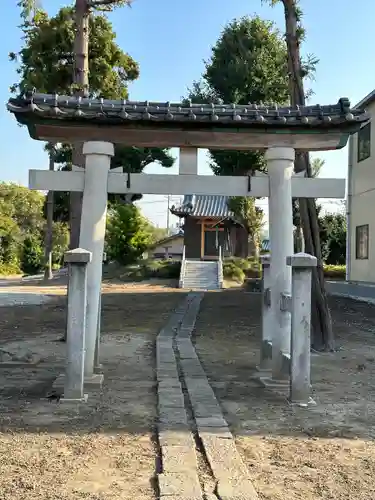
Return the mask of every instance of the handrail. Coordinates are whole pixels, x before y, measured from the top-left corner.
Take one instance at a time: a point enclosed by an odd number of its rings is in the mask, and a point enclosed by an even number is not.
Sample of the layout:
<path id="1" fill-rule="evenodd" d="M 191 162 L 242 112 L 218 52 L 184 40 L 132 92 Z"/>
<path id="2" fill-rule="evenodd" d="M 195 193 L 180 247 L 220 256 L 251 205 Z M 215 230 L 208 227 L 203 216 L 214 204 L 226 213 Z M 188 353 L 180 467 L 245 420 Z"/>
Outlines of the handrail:
<path id="1" fill-rule="evenodd" d="M 183 249 L 181 265 L 179 283 L 179 288 L 183 288 L 185 274 L 186 262 L 186 248 L 184 244 Z"/>
<path id="2" fill-rule="evenodd" d="M 220 289 L 223 288 L 223 269 L 222 252 L 222 248 L 223 247 L 219 246 L 219 250 L 218 267 L 218 271 L 219 287 Z"/>

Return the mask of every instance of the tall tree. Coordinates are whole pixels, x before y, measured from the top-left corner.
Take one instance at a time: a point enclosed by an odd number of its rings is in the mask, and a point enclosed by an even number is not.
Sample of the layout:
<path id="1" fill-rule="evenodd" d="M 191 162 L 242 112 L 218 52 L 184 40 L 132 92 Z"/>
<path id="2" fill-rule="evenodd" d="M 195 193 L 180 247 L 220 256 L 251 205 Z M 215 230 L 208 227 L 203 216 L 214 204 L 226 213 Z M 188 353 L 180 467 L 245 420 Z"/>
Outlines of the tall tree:
<path id="1" fill-rule="evenodd" d="M 91 89 L 89 92 L 89 73 L 90 69 L 89 52 L 89 39 L 90 33 L 97 34 L 92 29 L 92 14 L 95 10 L 104 11 L 110 11 L 117 7 L 120 7 L 125 5 L 130 6 L 133 0 L 75 0 L 74 10 L 69 9 L 73 15 L 74 23 L 68 39 L 70 42 L 73 35 L 73 54 L 71 50 L 67 51 L 68 59 L 73 66 L 73 70 L 70 76 L 70 88 L 75 95 L 83 97 L 91 95 Z M 82 193 L 75 192 L 70 194 L 70 223 L 71 233 L 70 244 L 71 248 L 75 248 L 79 246 L 79 240 L 82 200 Z M 26 19 L 30 16 L 32 12 L 37 12 L 39 3 L 38 0 L 21 0 L 18 4 L 21 8 L 21 15 Z M 73 146 L 73 163 L 78 166 L 84 167 L 83 143 L 75 143 Z M 67 71 L 71 69 L 68 63 Z M 103 63 L 103 57 L 99 58 Z M 105 61 L 108 65 L 110 60 Z M 56 92 L 57 88 L 51 90 Z M 56 46 L 50 45 L 49 48 Z M 38 90 L 42 89 L 38 86 Z"/>
<path id="2" fill-rule="evenodd" d="M 194 83 L 189 92 L 189 97 L 193 102 L 200 103 L 222 102 L 240 104 L 267 102 L 286 103 L 288 98 L 287 52 L 282 36 L 273 23 L 254 16 L 232 21 L 223 30 L 219 38 L 211 50 L 211 58 L 205 62 L 205 70 L 200 81 Z M 209 153 L 211 168 L 216 175 L 246 175 L 257 170 L 264 170 L 265 166 L 262 153 L 255 151 L 246 152 L 229 150 L 221 151 L 210 150 Z"/>
<path id="3" fill-rule="evenodd" d="M 312 318 L 313 344 L 316 349 L 334 350 L 334 339 L 331 318 L 325 289 L 323 263 L 319 230 L 319 224 L 315 199 L 299 199 L 299 208 L 305 243 L 305 250 L 316 257 L 318 262 L 317 268 L 313 270 L 313 297 Z M 305 31 L 302 25 L 302 11 L 298 0 L 268 0 L 273 5 L 281 3 L 284 9 L 286 31 L 285 35 L 288 58 L 289 94 L 291 106 L 306 105 L 306 96 L 304 88 L 304 80 L 307 75 L 302 63 L 300 47 L 305 37 Z M 308 153 L 296 153 L 295 172 L 304 172 L 307 177 L 312 177 L 312 170 Z M 309 59 L 312 64 L 317 62 L 313 59 Z"/>
<path id="4" fill-rule="evenodd" d="M 205 70 L 201 80 L 194 83 L 189 92 L 189 98 L 194 102 L 216 103 L 221 102 L 241 104 L 269 102 L 285 103 L 288 99 L 287 54 L 285 44 L 280 33 L 272 22 L 263 20 L 257 16 L 231 21 L 223 30 L 218 40 L 211 50 L 211 57 L 205 64 Z M 215 175 L 251 175 L 256 171 L 265 171 L 264 153 L 255 151 L 209 150 L 210 165 Z M 254 198 L 233 197 L 229 202 L 231 209 L 247 231 L 250 254 L 257 254 L 259 230 L 262 224 L 262 214 L 256 209 Z"/>
<path id="5" fill-rule="evenodd" d="M 258 258 L 259 256 L 261 230 L 264 224 L 264 217 L 263 210 L 260 208 L 255 206 L 255 202 L 254 198 L 246 197 L 231 197 L 228 201 L 228 207 L 233 213 L 237 221 L 245 228 L 248 235 L 248 246 L 246 254 L 244 257 L 248 257 L 248 255 Z"/>

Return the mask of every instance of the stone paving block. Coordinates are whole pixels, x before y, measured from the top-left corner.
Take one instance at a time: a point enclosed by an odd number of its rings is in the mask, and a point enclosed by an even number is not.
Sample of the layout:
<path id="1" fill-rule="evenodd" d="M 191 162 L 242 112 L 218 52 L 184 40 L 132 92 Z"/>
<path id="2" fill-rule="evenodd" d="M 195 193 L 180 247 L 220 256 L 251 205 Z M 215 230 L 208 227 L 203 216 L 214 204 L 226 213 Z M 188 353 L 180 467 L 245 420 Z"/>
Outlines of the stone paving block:
<path id="1" fill-rule="evenodd" d="M 180 407 L 173 408 L 159 407 L 159 421 L 162 423 L 169 424 L 173 426 L 177 424 L 187 424 L 187 417 L 185 409 Z"/>
<path id="2" fill-rule="evenodd" d="M 182 392 L 181 382 L 180 384 L 179 378 L 173 377 L 166 378 L 168 377 L 166 377 L 159 381 L 158 382 L 158 390 L 161 388 L 166 389 L 164 390 L 171 389 L 178 389 Z"/>
<path id="3" fill-rule="evenodd" d="M 184 446 L 170 445 L 168 446 L 162 446 L 162 465 L 164 473 L 175 473 L 187 471 L 192 471 L 196 470 L 197 466 L 197 459 L 194 446 Z"/>
<path id="4" fill-rule="evenodd" d="M 197 417 L 195 418 L 198 429 L 201 427 L 209 428 L 210 427 L 228 427 L 226 420 L 224 418 L 220 412 L 219 414 L 213 415 L 209 417 Z"/>
<path id="5" fill-rule="evenodd" d="M 182 348 L 179 344 L 178 346 L 179 356 L 181 360 L 192 360 L 200 362 L 197 354 L 193 348 Z"/>
<path id="6" fill-rule="evenodd" d="M 163 389 L 158 391 L 158 402 L 161 407 L 184 407 L 184 397 L 182 392 L 177 390 L 170 391 Z"/>
<path id="7" fill-rule="evenodd" d="M 164 365 L 158 369 L 157 370 L 157 380 L 160 381 L 170 379 L 174 379 L 178 381 L 179 380 L 179 376 L 177 370 L 177 366 L 173 365 L 169 367 L 165 365 Z"/>
<path id="8" fill-rule="evenodd" d="M 212 403 L 214 404 L 208 404 L 205 402 L 201 403 L 196 403 L 191 406 L 193 406 L 193 410 L 195 417 L 205 417 L 222 416 L 221 408 L 220 408 L 218 404 Z"/>
<path id="9" fill-rule="evenodd" d="M 185 430 L 182 429 L 180 430 L 175 429 L 161 430 L 158 433 L 158 437 L 160 446 L 179 446 L 184 447 L 188 446 L 195 447 L 194 439 L 190 431 L 186 426 Z"/>
<path id="10" fill-rule="evenodd" d="M 259 498 L 257 493 L 252 483 L 249 479 L 241 480 L 236 481 L 232 479 L 228 479 L 227 481 L 223 480 L 218 482 L 217 487 L 217 491 L 218 495 L 221 500 L 258 500 Z"/>
<path id="11" fill-rule="evenodd" d="M 210 466 L 217 480 L 223 484 L 227 485 L 227 489 L 232 488 L 232 491 L 238 495 L 243 493 L 243 489 L 246 494 L 247 490 L 250 494 L 254 492 L 248 470 L 240 456 L 235 445 L 234 440 L 220 438 L 216 435 L 205 433 L 201 438 Z"/>
<path id="12" fill-rule="evenodd" d="M 162 474 L 158 475 L 158 480 L 160 495 L 160 499 L 169 499 L 174 496 L 180 500 L 202 500 L 202 494 L 197 474 L 194 471 L 188 474 L 184 473 Z"/>
<path id="13" fill-rule="evenodd" d="M 221 439 L 233 439 L 233 436 L 229 429 L 229 427 L 201 427 L 199 430 L 199 437 L 200 437 L 202 441 L 212 438 L 213 436 L 218 438 Z"/>

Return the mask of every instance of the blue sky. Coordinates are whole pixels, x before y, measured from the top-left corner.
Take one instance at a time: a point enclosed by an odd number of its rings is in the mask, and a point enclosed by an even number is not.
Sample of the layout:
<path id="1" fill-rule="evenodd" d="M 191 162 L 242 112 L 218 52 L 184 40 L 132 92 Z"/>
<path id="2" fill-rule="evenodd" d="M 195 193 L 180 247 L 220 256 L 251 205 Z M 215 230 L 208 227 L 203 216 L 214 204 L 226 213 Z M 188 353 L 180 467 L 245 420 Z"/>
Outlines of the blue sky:
<path id="1" fill-rule="evenodd" d="M 130 86 L 131 99 L 168 100 L 179 100 L 193 81 L 199 78 L 203 70 L 203 60 L 209 57 L 211 47 L 215 42 L 224 26 L 234 18 L 255 14 L 273 21 L 283 30 L 284 23 L 282 6 L 272 9 L 262 4 L 261 0 L 139 0 L 135 0 L 132 9 L 123 8 L 110 15 L 119 45 L 140 63 L 140 79 Z M 373 65 L 375 4 L 374 0 L 361 0 L 357 3 L 350 0 L 301 0 L 307 32 L 307 39 L 303 47 L 304 53 L 313 53 L 320 61 L 317 68 L 316 79 L 311 85 L 315 93 L 310 101 L 322 104 L 336 103 L 339 97 L 349 97 L 353 105 L 375 88 L 375 69 Z M 0 180 L 17 182 L 27 185 L 28 168 L 48 168 L 48 160 L 43 150 L 43 144 L 30 139 L 26 130 L 17 126 L 14 119 L 4 108 L 0 116 L 0 131 L 2 139 L 0 154 Z M 0 19 L 1 73 L 0 94 L 4 107 L 9 95 L 9 86 L 16 80 L 15 67 L 8 60 L 8 53 L 20 48 L 19 14 L 15 0 L 3 0 L 7 5 Z M 318 154 L 327 161 L 321 176 L 328 177 L 346 177 L 347 149 L 341 151 Z M 153 197 L 145 197 L 142 207 L 144 214 L 161 226 L 165 226 L 166 214 L 166 200 Z M 39 0 L 44 8 L 52 15 L 62 6 L 69 3 L 56 0 Z M 203 151 L 200 156 L 200 173 L 209 174 Z M 156 166 L 150 166 L 148 172 L 161 171 Z"/>

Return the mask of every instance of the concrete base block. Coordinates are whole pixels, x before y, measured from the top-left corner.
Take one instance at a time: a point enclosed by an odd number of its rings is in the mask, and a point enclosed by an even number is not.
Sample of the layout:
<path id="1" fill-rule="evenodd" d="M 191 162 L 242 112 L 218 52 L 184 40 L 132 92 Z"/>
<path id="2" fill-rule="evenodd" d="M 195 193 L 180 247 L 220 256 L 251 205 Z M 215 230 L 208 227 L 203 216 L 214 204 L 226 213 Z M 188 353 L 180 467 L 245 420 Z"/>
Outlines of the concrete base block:
<path id="1" fill-rule="evenodd" d="M 272 369 L 264 368 L 260 367 L 262 366 L 257 366 L 256 368 L 256 372 L 250 376 L 250 379 L 254 380 L 258 380 L 266 378 L 269 379 L 272 377 Z"/>
<path id="2" fill-rule="evenodd" d="M 104 375 L 100 373 L 94 373 L 93 375 L 89 377 L 85 377 L 84 382 L 84 387 L 87 388 L 101 388 L 104 380 Z"/>
<path id="3" fill-rule="evenodd" d="M 103 365 L 101 364 L 97 364 L 99 365 L 94 366 L 94 374 L 102 374 L 103 369 Z"/>
<path id="4" fill-rule="evenodd" d="M 289 380 L 277 380 L 270 378 L 261 378 L 259 380 L 262 386 L 268 389 L 278 393 L 284 396 L 288 394 L 290 389 L 290 384 Z"/>
<path id="5" fill-rule="evenodd" d="M 59 375 L 58 375 L 54 382 L 53 381 L 52 388 L 55 389 L 63 389 L 64 387 L 65 374 L 63 373 Z"/>
<path id="6" fill-rule="evenodd" d="M 83 398 L 76 398 L 78 399 L 68 398 L 62 397 L 60 400 L 60 404 L 72 404 L 87 403 L 88 399 L 88 395 L 86 394 L 84 394 Z"/>

